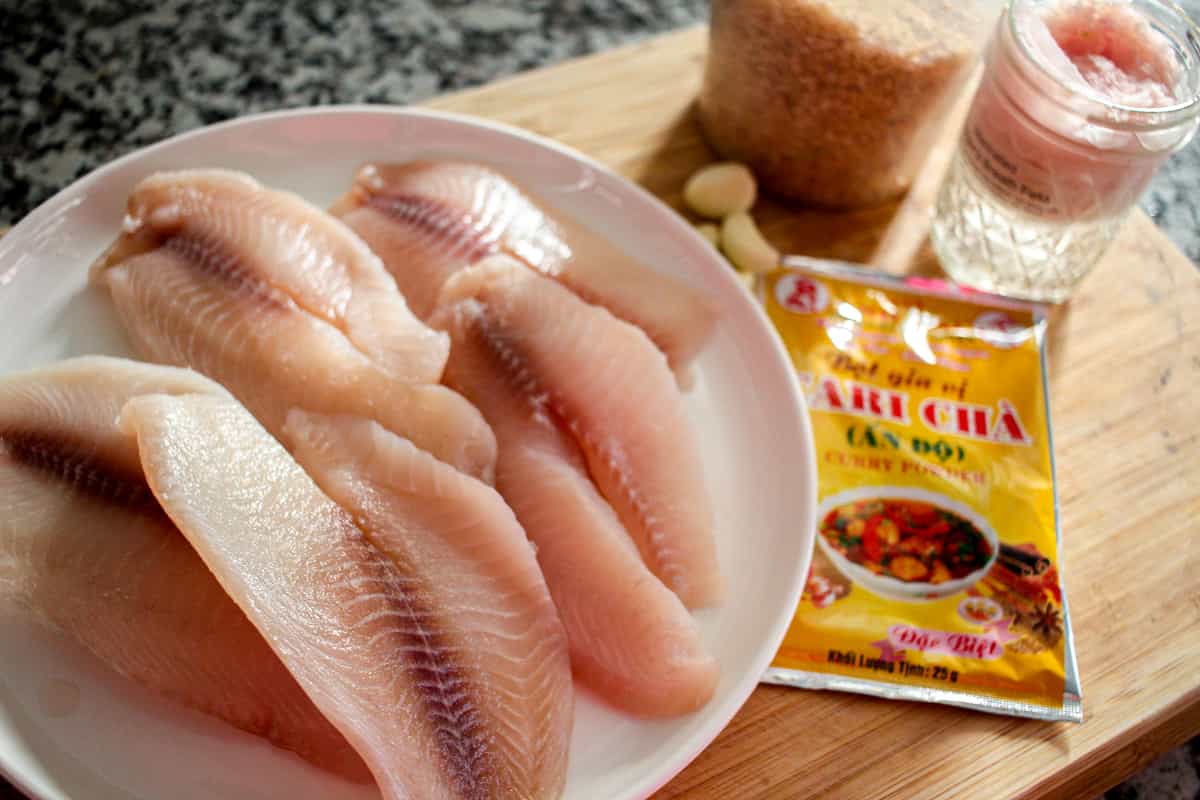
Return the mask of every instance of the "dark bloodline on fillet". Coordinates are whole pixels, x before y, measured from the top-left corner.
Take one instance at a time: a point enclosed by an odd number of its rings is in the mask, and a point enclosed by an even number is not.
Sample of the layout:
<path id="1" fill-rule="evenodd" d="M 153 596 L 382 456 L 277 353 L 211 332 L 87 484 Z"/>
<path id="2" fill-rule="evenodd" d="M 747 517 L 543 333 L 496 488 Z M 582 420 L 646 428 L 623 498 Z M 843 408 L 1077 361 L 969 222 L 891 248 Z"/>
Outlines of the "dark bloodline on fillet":
<path id="1" fill-rule="evenodd" d="M 579 460 L 594 483 L 600 478 L 592 472 L 583 450 L 583 446 L 560 398 L 548 389 L 532 367 L 533 361 L 514 337 L 500 330 L 494 319 L 489 318 L 485 309 L 467 321 L 469 335 L 489 358 L 512 392 L 520 396 L 528 397 L 533 411 L 541 415 L 553 425 L 568 447 L 578 454 Z M 486 310 L 486 302 L 473 298 L 482 305 Z"/>
<path id="2" fill-rule="evenodd" d="M 477 698 L 480 693 L 463 667 L 454 658 L 455 649 L 439 629 L 432 629 L 427 620 L 439 618 L 434 605 L 421 590 L 408 586 L 396 586 L 394 592 L 383 592 L 393 608 L 409 620 L 408 625 L 399 626 L 397 631 L 405 641 L 407 655 L 403 667 L 420 690 L 419 694 L 442 759 L 444 771 L 461 800 L 487 800 L 495 795 L 496 772 L 489 744 L 491 738 Z M 410 581 L 416 575 L 414 569 L 380 552 L 380 558 L 390 560 Z M 355 519 L 351 522 L 368 543 L 375 539 L 363 521 Z"/>
<path id="3" fill-rule="evenodd" d="M 497 241 L 488 239 L 468 222 L 469 215 L 454 210 L 445 204 L 425 197 L 403 194 L 369 195 L 364 204 L 401 223 L 416 229 L 439 241 L 458 242 L 462 258 L 469 264 L 474 264 L 485 257 L 504 252 L 542 277 L 553 279 L 544 266 L 539 266 L 520 254 L 506 251 Z M 586 303 L 604 308 L 616 318 L 641 330 L 662 353 L 667 352 L 661 330 L 648 329 L 649 320 L 623 315 L 621 309 L 609 307 L 600 293 L 590 290 L 583 282 L 560 280 L 562 284 Z M 537 208 L 536 204 L 520 195 L 532 208 Z"/>
<path id="4" fill-rule="evenodd" d="M 470 333 L 512 390 L 518 395 L 529 396 L 534 411 L 549 421 L 556 429 L 566 446 L 576 453 L 580 463 L 590 479 L 599 486 L 601 478 L 592 468 L 584 449 L 585 434 L 573 424 L 561 399 L 545 387 L 531 366 L 532 361 L 513 337 L 497 330 L 497 326 L 483 311 L 470 320 Z M 631 501 L 632 510 L 645 528 L 647 512 L 639 502 Z M 654 558 L 653 572 L 658 569 L 660 559 Z M 612 503 L 606 495 L 603 502 L 611 507 Z M 602 455 L 611 456 L 610 452 L 601 449 Z"/>
<path id="5" fill-rule="evenodd" d="M 510 390 L 518 396 L 527 397 L 533 411 L 553 426 L 564 446 L 576 456 L 579 465 L 593 482 L 598 484 L 600 477 L 594 473 L 583 450 L 583 446 L 559 399 L 545 387 L 530 365 L 533 363 L 513 337 L 497 330 L 497 326 L 483 311 L 465 322 L 468 333 L 487 356 Z M 605 497 L 602 501 L 611 508 L 611 502 Z"/>
<path id="6" fill-rule="evenodd" d="M 366 201 L 366 205 L 401 223 L 418 229 L 440 242 L 445 241 L 455 245 L 469 263 L 473 263 L 485 257 L 500 252 L 499 244 L 483 235 L 474 227 L 467 222 L 468 215 L 454 210 L 442 203 L 428 198 L 402 194 L 393 194 L 384 196 L 370 195 Z"/>
<path id="7" fill-rule="evenodd" d="M 131 473 L 121 465 L 106 462 L 97 456 L 94 448 L 73 437 L 57 432 L 22 429 L 0 430 L 0 453 L 5 453 L 14 463 L 59 481 L 88 496 L 132 511 L 166 517 L 141 473 Z"/>
<path id="8" fill-rule="evenodd" d="M 268 305 L 280 308 L 290 308 L 294 305 L 289 298 L 247 266 L 241 258 L 223 243 L 212 239 L 186 234 L 176 234 L 164 239 L 162 248 L 179 257 L 188 265 L 229 285 L 233 291 L 248 295 Z"/>

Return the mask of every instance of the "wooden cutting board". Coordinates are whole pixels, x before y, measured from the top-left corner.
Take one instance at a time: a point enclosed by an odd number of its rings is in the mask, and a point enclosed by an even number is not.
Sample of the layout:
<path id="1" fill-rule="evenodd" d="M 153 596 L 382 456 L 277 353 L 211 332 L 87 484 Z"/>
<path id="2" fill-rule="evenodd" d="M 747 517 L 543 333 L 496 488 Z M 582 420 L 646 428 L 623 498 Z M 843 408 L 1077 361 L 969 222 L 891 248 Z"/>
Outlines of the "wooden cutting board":
<path id="1" fill-rule="evenodd" d="M 798 797 L 922 798 L 1091 797 L 1200 731 L 1200 311 L 1200 273 L 1139 210 L 1075 299 L 1053 317 L 1051 331 L 1051 394 L 1064 542 L 1063 571 L 1075 629 L 1085 708 L 1083 725 L 1041 723 L 916 703 L 892 702 L 838 693 L 761 686 L 716 742 L 657 796 L 664 798 L 765 798 Z M 699 136 L 692 109 L 704 59 L 706 32 L 693 29 L 432 101 L 430 107 L 481 115 L 551 137 L 600 160 L 678 208 L 685 177 L 713 158 Z M 939 167 L 935 162 L 906 201 L 898 205 L 852 213 L 800 210 L 762 201 L 754 212 L 771 240 L 786 252 L 872 263 L 892 271 L 938 271 L 924 237 Z"/>

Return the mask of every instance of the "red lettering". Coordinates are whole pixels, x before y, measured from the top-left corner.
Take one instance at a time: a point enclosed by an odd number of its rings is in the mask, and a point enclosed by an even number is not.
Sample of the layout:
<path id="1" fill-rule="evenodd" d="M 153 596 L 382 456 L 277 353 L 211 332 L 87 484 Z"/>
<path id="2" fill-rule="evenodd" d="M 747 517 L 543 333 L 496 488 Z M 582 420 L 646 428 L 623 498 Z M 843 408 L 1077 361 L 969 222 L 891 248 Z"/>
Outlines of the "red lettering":
<path id="1" fill-rule="evenodd" d="M 865 411 L 866 407 L 866 403 L 864 387 L 858 384 L 850 383 L 851 408 L 856 411 Z"/>
<path id="2" fill-rule="evenodd" d="M 884 412 L 881 403 L 882 393 L 877 389 L 872 389 L 868 395 L 868 406 L 870 413 L 878 417 L 884 417 Z"/>
<path id="3" fill-rule="evenodd" d="M 841 393 L 839 385 L 836 379 L 826 378 L 822 380 L 822 385 L 825 395 L 826 407 L 837 410 L 844 410 L 845 405 Z"/>
<path id="4" fill-rule="evenodd" d="M 939 413 L 942 403 L 935 399 L 927 399 L 922 404 L 920 408 L 920 414 L 923 420 L 932 430 L 941 431 L 941 425 L 939 421 Z"/>
<path id="5" fill-rule="evenodd" d="M 968 634 L 951 634 L 947 640 L 947 645 L 954 654 L 983 659 L 995 658 L 1003 648 L 994 638 Z"/>
<path id="6" fill-rule="evenodd" d="M 806 311 L 811 311 L 816 306 L 816 287 L 812 282 L 805 280 L 799 280 L 795 284 L 791 292 L 784 303 L 784 306 Z"/>
<path id="7" fill-rule="evenodd" d="M 991 407 L 932 398 L 928 398 L 922 402 L 919 408 L 919 416 L 926 426 L 935 432 L 952 434 L 969 438 L 1006 444 L 1030 444 L 1030 439 L 1014 406 L 1007 400 L 1000 400 L 995 411 Z M 993 412 L 999 413 L 993 425 Z"/>
<path id="8" fill-rule="evenodd" d="M 906 627 L 901 627 L 896 633 L 897 644 L 923 651 L 936 647 L 940 642 L 941 636 L 934 636 L 935 632 L 927 631 L 918 628 Z"/>
<path id="9" fill-rule="evenodd" d="M 811 410 L 841 412 L 879 419 L 890 420 L 908 424 L 907 407 L 907 395 L 901 392 L 895 392 L 852 381 L 843 383 L 833 376 L 821 377 L 817 390 L 809 394 Z"/>
<path id="10" fill-rule="evenodd" d="M 992 432 L 992 440 L 999 442 L 1009 442 L 1019 444 L 1030 444 L 1030 438 L 1023 426 L 1014 406 L 1006 400 L 999 400 L 999 417 L 997 421 L 996 429 Z"/>
<path id="11" fill-rule="evenodd" d="M 969 436 L 972 432 L 970 421 L 970 409 L 963 406 L 958 406 L 955 410 L 956 414 L 957 428 L 958 433 Z"/>
<path id="12" fill-rule="evenodd" d="M 982 659 L 994 659 L 1003 654 L 1004 647 L 991 636 L 924 629 L 905 625 L 896 625 L 889 628 L 888 639 L 894 647 L 905 649 L 915 649 L 930 653 L 938 653 L 960 657 L 968 657 Z"/>

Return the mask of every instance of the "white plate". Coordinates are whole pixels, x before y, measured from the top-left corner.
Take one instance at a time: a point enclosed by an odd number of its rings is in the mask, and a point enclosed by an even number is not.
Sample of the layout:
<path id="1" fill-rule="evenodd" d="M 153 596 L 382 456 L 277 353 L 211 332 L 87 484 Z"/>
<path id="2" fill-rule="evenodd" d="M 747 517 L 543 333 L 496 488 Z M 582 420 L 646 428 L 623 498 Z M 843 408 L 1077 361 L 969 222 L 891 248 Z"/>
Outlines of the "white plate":
<path id="1" fill-rule="evenodd" d="M 717 335 L 697 362 L 695 386 L 686 406 L 701 435 L 705 471 L 716 512 L 720 564 L 728 580 L 729 596 L 724 608 L 699 614 L 705 642 L 718 659 L 723 673 L 715 698 L 699 713 L 671 721 L 643 722 L 609 710 L 588 696 L 580 696 L 571 752 L 566 798 L 606 800 L 645 797 L 668 781 L 713 740 L 751 693 L 786 631 L 806 573 L 813 541 L 816 478 L 809 418 L 789 363 L 766 318 L 711 249 L 684 221 L 650 195 L 589 159 L 548 140 L 480 120 L 416 110 L 348 107 L 295 111 L 244 118 L 177 137 L 114 162 L 61 191 L 0 240 L 0 374 L 84 353 L 132 354 L 104 297 L 85 286 L 86 266 L 114 236 L 122 218 L 125 197 L 138 180 L 159 169 L 212 166 L 243 170 L 267 184 L 294 191 L 324 207 L 347 187 L 356 167 L 367 160 L 458 156 L 488 162 L 507 171 L 563 211 L 586 223 L 656 269 L 705 288 L 720 300 L 725 314 Z M 100 800 L 120 798 L 333 800 L 374 797 L 377 793 L 333 780 L 287 754 L 202 715 L 186 712 L 110 674 L 85 654 L 56 638 L 9 623 L 0 631 L 0 769 L 37 798 Z"/>

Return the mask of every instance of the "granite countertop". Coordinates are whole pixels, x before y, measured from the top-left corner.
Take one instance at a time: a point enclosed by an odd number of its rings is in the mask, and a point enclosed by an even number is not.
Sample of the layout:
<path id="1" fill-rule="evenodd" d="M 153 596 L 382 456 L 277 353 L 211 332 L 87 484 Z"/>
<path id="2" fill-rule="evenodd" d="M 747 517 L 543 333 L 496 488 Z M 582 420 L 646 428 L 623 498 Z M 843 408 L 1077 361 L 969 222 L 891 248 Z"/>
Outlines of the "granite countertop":
<path id="1" fill-rule="evenodd" d="M 6 19 L 0 35 L 0 225 L 12 224 L 67 183 L 109 160 L 182 131 L 248 113 L 297 106 L 359 102 L 405 104 L 706 20 L 708 0 L 290 0 L 286 2 L 206 0 L 53 0 L 47 3 L 0 1 Z M 1192 260 L 1200 263 L 1200 146 L 1193 144 L 1170 160 L 1141 202 L 1143 207 Z M 1200 18 L 1200 0 L 1180 0 L 1195 18 Z"/>
<path id="2" fill-rule="evenodd" d="M 46 3 L 0 1 L 4 22 L 0 30 L 0 227 L 11 224 L 68 183 L 109 160 L 182 131 L 247 113 L 298 106 L 359 102 L 405 104 L 706 20 L 708 0 L 317 0 L 313 2 L 254 0 L 52 0 Z M 1193 144 L 1169 160 L 1140 204 L 1194 262 L 1200 259 L 1200 146 Z M 1166 755 L 1144 772 L 1107 793 L 1109 800 L 1200 798 L 1200 739 Z M 1200 0 L 1178 0 L 1198 20 Z"/>

